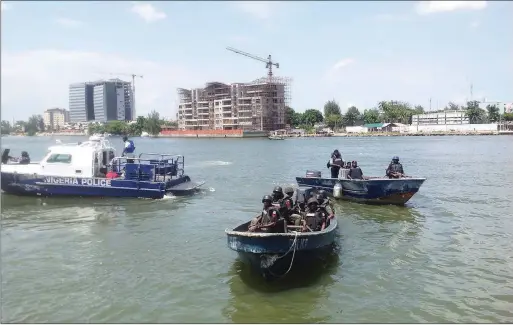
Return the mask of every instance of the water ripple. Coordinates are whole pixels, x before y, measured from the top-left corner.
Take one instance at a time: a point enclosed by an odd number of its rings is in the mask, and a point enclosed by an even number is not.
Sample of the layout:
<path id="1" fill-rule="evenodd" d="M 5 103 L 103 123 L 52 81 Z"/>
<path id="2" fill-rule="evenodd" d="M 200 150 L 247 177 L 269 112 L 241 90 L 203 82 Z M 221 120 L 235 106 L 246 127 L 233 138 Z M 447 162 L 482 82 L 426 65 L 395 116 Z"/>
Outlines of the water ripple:
<path id="1" fill-rule="evenodd" d="M 513 226 L 511 194 L 513 190 L 512 141 L 506 137 L 473 137 L 395 138 L 372 138 L 294 139 L 278 142 L 256 139 L 137 139 L 137 148 L 149 152 L 168 150 L 183 153 L 189 163 L 186 167 L 191 178 L 207 180 L 205 190 L 190 198 L 170 197 L 160 200 L 112 200 L 20 198 L 2 195 L 1 266 L 2 283 L 1 308 L 2 322 L 128 322 L 149 323 L 242 322 L 331 323 L 335 322 L 384 323 L 513 322 L 513 257 L 511 247 Z M 372 206 L 343 202 L 336 204 L 340 228 L 338 259 L 335 266 L 322 271 L 310 282 L 285 288 L 259 283 L 227 248 L 224 230 L 246 221 L 260 210 L 260 198 L 276 185 L 295 185 L 294 178 L 311 168 L 324 172 L 328 155 L 336 147 L 347 160 L 357 159 L 367 175 L 381 175 L 392 155 L 401 155 L 407 174 L 428 177 L 421 190 L 405 208 Z M 2 138 L 3 147 L 26 147 L 35 159 L 44 154 L 47 144 L 55 140 L 45 138 L 10 138 Z M 485 175 L 481 167 L 485 164 L 490 167 Z"/>

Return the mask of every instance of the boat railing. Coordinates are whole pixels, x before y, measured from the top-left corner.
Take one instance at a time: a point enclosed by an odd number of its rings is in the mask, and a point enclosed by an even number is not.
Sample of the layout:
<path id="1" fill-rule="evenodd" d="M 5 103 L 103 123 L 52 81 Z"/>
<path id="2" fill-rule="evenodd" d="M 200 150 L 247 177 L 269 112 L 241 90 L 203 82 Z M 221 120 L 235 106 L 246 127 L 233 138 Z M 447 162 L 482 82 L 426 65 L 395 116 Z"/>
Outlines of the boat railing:
<path id="1" fill-rule="evenodd" d="M 184 174 L 184 157 L 179 155 L 161 154 L 147 154 L 143 153 L 136 157 L 114 157 L 111 161 L 110 166 L 113 171 L 125 174 L 125 179 L 152 181 L 165 181 L 174 177 L 182 177 Z M 151 159 L 152 156 L 156 159 Z M 149 157 L 142 157 L 144 156 L 151 156 Z"/>
<path id="2" fill-rule="evenodd" d="M 165 162 L 175 165 L 177 172 L 181 177 L 185 172 L 184 156 L 180 155 L 167 154 L 155 153 L 139 153 L 139 159 L 144 159 L 150 161 L 150 163 L 160 165 L 167 163 Z"/>

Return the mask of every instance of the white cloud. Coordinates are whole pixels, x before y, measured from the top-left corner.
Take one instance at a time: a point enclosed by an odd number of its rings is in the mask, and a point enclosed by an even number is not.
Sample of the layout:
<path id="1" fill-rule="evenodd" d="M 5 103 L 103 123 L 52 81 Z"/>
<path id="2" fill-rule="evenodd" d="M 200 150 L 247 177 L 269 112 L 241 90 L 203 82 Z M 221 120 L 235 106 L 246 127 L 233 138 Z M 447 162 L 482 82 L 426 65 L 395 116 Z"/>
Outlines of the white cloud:
<path id="1" fill-rule="evenodd" d="M 149 23 L 164 19 L 167 17 L 166 13 L 155 8 L 152 4 L 148 3 L 143 3 L 133 2 L 133 6 L 131 8 L 131 12 L 132 12 L 138 15 L 144 20 Z"/>
<path id="2" fill-rule="evenodd" d="M 44 49 L 15 53 L 6 51 L 2 51 L 1 72 L 1 100 L 2 114 L 8 118 L 24 119 L 33 114 L 41 114 L 46 109 L 52 107 L 59 107 L 68 108 L 68 88 L 70 83 L 81 82 L 114 77 L 108 73 L 141 74 L 145 77 L 136 79 L 136 107 L 138 115 L 144 115 L 155 109 L 165 116 L 173 116 L 177 109 L 173 104 L 177 97 L 175 89 L 179 87 L 191 87 L 201 85 L 206 79 L 197 75 L 194 71 L 188 70 L 181 66 L 175 66 L 164 63 L 130 58 L 120 55 L 89 52 Z M 131 77 L 125 76 L 118 76 L 124 80 L 131 81 Z M 29 89 L 30 95 L 26 96 Z"/>
<path id="3" fill-rule="evenodd" d="M 263 20 L 267 20 L 271 18 L 273 14 L 273 6 L 278 2 L 270 1 L 237 1 L 233 3 L 237 9 L 247 14 L 249 14 L 258 19 Z"/>
<path id="4" fill-rule="evenodd" d="M 328 81 L 330 83 L 336 82 L 341 76 L 340 70 L 345 69 L 349 66 L 353 64 L 355 60 L 351 58 L 346 58 L 342 59 L 337 62 L 327 70 L 324 76 L 324 79 Z"/>
<path id="5" fill-rule="evenodd" d="M 337 62 L 332 68 L 332 70 L 338 70 L 342 68 L 352 64 L 353 62 L 354 64 L 354 59 L 350 58 L 346 58 Z"/>
<path id="6" fill-rule="evenodd" d="M 1 10 L 2 12 L 7 10 L 11 8 L 11 5 L 10 4 L 5 2 L 6 1 L 2 1 L 0 2 Z"/>
<path id="7" fill-rule="evenodd" d="M 65 27 L 75 28 L 83 25 L 83 22 L 76 20 L 68 18 L 58 18 L 57 20 L 56 18 L 56 23 Z"/>
<path id="8" fill-rule="evenodd" d="M 470 26 L 471 28 L 475 28 L 474 29 L 479 27 L 480 26 L 480 22 L 479 21 L 475 21 L 471 23 Z"/>
<path id="9" fill-rule="evenodd" d="M 420 1 L 416 7 L 416 12 L 421 15 L 425 15 L 435 13 L 445 12 L 449 12 L 461 10 L 481 10 L 487 8 L 487 1 Z"/>

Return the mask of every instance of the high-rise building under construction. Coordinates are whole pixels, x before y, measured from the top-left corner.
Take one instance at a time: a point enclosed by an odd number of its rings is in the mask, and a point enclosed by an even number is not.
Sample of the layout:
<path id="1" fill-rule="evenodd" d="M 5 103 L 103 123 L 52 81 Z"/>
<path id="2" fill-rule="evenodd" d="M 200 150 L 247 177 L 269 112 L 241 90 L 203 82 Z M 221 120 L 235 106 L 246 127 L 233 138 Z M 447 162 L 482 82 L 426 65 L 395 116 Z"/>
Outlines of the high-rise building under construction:
<path id="1" fill-rule="evenodd" d="M 227 84 L 219 82 L 208 82 L 204 88 L 190 89 L 178 89 L 179 100 L 178 117 L 179 128 L 183 130 L 257 130 L 270 131 L 285 128 L 285 107 L 289 104 L 290 96 L 290 78 L 272 77 L 258 79 L 250 83 L 239 83 Z"/>

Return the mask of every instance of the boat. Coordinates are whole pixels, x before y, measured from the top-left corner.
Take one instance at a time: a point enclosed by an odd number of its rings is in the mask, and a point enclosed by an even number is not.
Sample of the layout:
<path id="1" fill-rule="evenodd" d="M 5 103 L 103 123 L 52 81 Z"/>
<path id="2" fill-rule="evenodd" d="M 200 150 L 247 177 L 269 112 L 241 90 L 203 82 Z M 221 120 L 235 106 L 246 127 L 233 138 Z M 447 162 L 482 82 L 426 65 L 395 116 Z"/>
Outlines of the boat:
<path id="1" fill-rule="evenodd" d="M 268 139 L 273 140 L 285 140 L 285 137 L 283 135 L 279 135 L 275 130 L 273 133 L 272 131 L 268 137 Z"/>
<path id="2" fill-rule="evenodd" d="M 237 252 L 241 261 L 246 264 L 267 279 L 275 279 L 285 277 L 293 268 L 298 269 L 305 266 L 311 267 L 326 260 L 331 254 L 335 245 L 338 224 L 336 217 L 330 220 L 328 227 L 321 231 L 309 232 L 294 231 L 298 227 L 292 226 L 287 226 L 287 232 L 281 233 L 272 233 L 248 232 L 248 227 L 252 221 L 248 221 L 232 229 L 226 229 L 228 247 Z M 308 197 L 309 193 L 304 195 Z"/>
<path id="3" fill-rule="evenodd" d="M 335 198 L 369 204 L 396 205 L 404 205 L 417 193 L 424 182 L 426 178 L 405 177 L 396 179 L 391 179 L 387 177 L 368 177 L 361 179 L 322 178 L 321 171 L 307 171 L 306 177 L 296 177 L 297 184 L 300 186 L 309 186 L 317 190 L 324 190 Z"/>
<path id="4" fill-rule="evenodd" d="M 151 153 L 142 153 L 137 157 L 116 157 L 114 148 L 105 137 L 96 136 L 85 142 L 62 144 L 51 146 L 48 153 L 41 161 L 24 165 L 8 161 L 10 149 L 5 149 L 2 154 L 1 177 L 1 188 L 3 192 L 16 195 L 39 196 L 113 197 L 123 197 L 160 199 L 169 193 L 175 195 L 187 195 L 196 192 L 206 182 L 192 182 L 189 176 L 184 174 L 184 156 L 178 155 Z M 107 178 L 109 167 L 114 172 Z"/>
<path id="5" fill-rule="evenodd" d="M 92 135 L 89 138 L 90 141 L 101 141 L 102 139 L 106 139 L 110 137 L 111 135 L 107 133 L 107 134 L 96 133 Z"/>
<path id="6" fill-rule="evenodd" d="M 141 137 L 149 137 L 150 136 L 148 132 L 144 131 L 141 133 Z"/>

